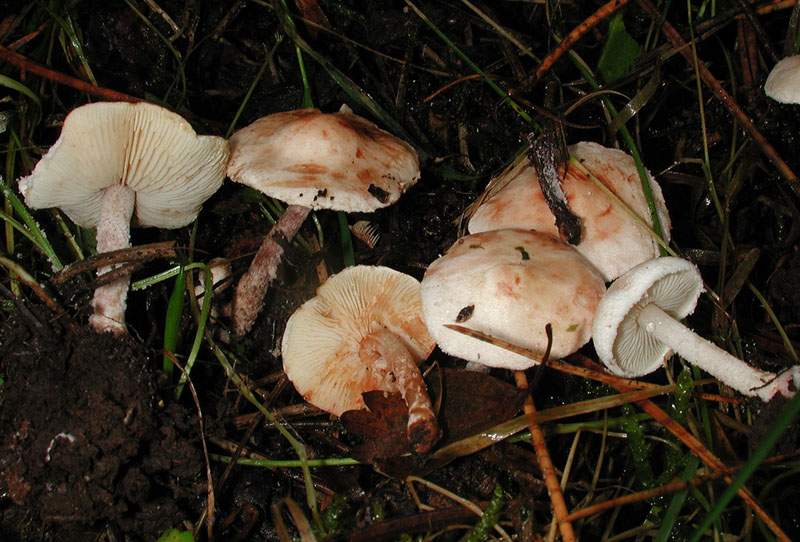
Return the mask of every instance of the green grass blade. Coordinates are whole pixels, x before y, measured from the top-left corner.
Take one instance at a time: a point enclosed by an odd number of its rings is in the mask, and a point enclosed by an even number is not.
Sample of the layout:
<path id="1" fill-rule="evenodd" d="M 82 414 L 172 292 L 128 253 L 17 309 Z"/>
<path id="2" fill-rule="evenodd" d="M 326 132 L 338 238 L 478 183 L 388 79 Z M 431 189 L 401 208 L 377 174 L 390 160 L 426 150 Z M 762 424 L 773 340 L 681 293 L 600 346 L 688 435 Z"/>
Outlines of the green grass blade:
<path id="1" fill-rule="evenodd" d="M 184 307 L 184 300 L 186 285 L 184 268 L 180 266 L 180 270 L 176 278 L 168 303 L 164 327 L 164 345 L 163 370 L 166 375 L 171 378 L 174 371 L 174 366 L 168 353 L 174 355 L 179 336 L 180 324 L 182 318 Z"/>
<path id="2" fill-rule="evenodd" d="M 18 92 L 31 99 L 37 106 L 42 106 L 39 97 L 25 85 L 7 76 L 0 74 L 0 86 L 2 86 Z"/>
<path id="3" fill-rule="evenodd" d="M 213 278 L 209 267 L 205 264 L 201 264 L 202 277 L 205 295 L 203 296 L 201 310 L 197 324 L 197 328 L 191 350 L 186 362 L 184 369 L 175 392 L 175 398 L 179 400 L 192 368 L 197 358 L 204 335 L 210 312 L 213 295 Z"/>
<path id="4" fill-rule="evenodd" d="M 355 266 L 354 251 L 352 237 L 349 227 L 346 213 L 339 211 L 337 215 L 339 226 L 340 242 L 341 242 L 343 262 L 345 267 Z"/>
<path id="5" fill-rule="evenodd" d="M 738 491 L 767 457 L 784 432 L 800 411 L 800 393 L 798 393 L 781 409 L 778 417 L 768 431 L 759 445 L 745 464 L 737 474 L 692 535 L 690 542 L 697 542 L 703 538 L 707 529 L 719 518 Z"/>
<path id="6" fill-rule="evenodd" d="M 15 212 L 23 221 L 28 231 L 31 235 L 31 239 L 35 240 L 35 244 L 46 256 L 50 260 L 51 266 L 54 272 L 60 271 L 64 266 L 52 247 L 41 228 L 35 221 L 25 205 L 8 185 L 2 176 L 0 176 L 0 191 L 3 195 L 11 204 Z"/>

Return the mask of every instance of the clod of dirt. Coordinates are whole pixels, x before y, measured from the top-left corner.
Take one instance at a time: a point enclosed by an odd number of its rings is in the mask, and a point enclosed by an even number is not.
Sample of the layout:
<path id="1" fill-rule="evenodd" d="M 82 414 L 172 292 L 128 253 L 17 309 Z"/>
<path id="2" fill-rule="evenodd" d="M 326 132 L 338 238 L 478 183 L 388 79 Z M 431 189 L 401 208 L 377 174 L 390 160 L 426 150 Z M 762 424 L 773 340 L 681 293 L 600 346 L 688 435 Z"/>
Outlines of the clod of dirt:
<path id="1" fill-rule="evenodd" d="M 106 529 L 125 534 L 124 540 L 153 540 L 164 530 L 198 514 L 204 494 L 203 464 L 197 441 L 196 422 L 176 404 L 158 412 L 156 390 L 146 351 L 132 339 L 86 332 L 73 337 L 47 325 L 37 326 L 12 315 L 0 329 L 0 372 L 5 380 L 0 389 L 0 528 L 5 540 L 91 540 Z M 39 322 L 47 322 L 48 315 L 42 315 Z"/>

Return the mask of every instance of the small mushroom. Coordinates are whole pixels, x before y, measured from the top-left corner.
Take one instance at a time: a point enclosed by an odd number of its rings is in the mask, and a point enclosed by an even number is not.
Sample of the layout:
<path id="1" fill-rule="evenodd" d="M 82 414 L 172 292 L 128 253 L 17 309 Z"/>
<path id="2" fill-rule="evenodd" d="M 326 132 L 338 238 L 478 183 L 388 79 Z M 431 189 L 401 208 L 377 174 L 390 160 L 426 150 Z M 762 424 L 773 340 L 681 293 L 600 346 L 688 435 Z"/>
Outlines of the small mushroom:
<path id="1" fill-rule="evenodd" d="M 796 104 L 800 103 L 800 55 L 796 55 L 783 58 L 777 63 L 770 72 L 765 83 L 764 88 L 765 94 L 769 97 L 781 103 L 788 104 Z"/>
<path id="2" fill-rule="evenodd" d="M 282 341 L 282 350 L 284 371 L 297 390 L 309 403 L 337 416 L 346 411 L 366 408 L 361 393 L 376 390 L 400 393 L 408 406 L 409 416 L 407 431 L 411 443 L 418 452 L 423 453 L 429 450 L 440 434 L 425 384 L 416 364 L 428 357 L 435 345 L 422 320 L 419 282 L 412 277 L 386 267 L 356 266 L 346 269 L 331 277 L 318 288 L 316 296 L 297 309 L 288 320 Z"/>
<path id="3" fill-rule="evenodd" d="M 598 306 L 593 327 L 594 346 L 601 360 L 613 373 L 627 377 L 638 377 L 655 371 L 673 351 L 744 395 L 757 396 L 766 402 L 777 393 L 790 397 L 794 393 L 790 386 L 793 382 L 796 389 L 800 383 L 800 367 L 796 366 L 778 375 L 754 368 L 692 332 L 678 321 L 692 312 L 703 289 L 701 275 L 693 264 L 681 258 L 663 257 L 642 263 L 617 279 L 610 287 Z"/>
<path id="4" fill-rule="evenodd" d="M 604 279 L 595 268 L 571 246 L 552 236 L 531 230 L 505 229 L 469 235 L 457 240 L 448 252 L 430 265 L 421 283 L 423 312 L 429 331 L 442 350 L 449 354 L 488 366 L 520 370 L 535 364 L 530 359 L 448 329 L 445 325 L 459 323 L 476 330 L 542 353 L 546 350 L 548 341 L 545 331 L 546 323 L 552 326 L 551 357 L 562 357 L 572 353 L 588 342 L 596 306 L 605 291 Z"/>
<path id="5" fill-rule="evenodd" d="M 573 165 L 569 165 L 561 182 L 571 211 L 581 219 L 582 229 L 581 242 L 574 247 L 584 256 L 610 281 L 637 264 L 659 255 L 659 248 L 646 228 L 632 218 L 603 192 L 581 171 Z M 521 228 L 532 229 L 555 236 L 559 235 L 555 219 L 546 202 L 538 181 L 537 173 L 524 154 L 513 165 L 494 179 L 487 190 L 488 197 L 479 206 L 470 219 L 468 227 L 470 234 L 505 228 Z M 589 142 L 581 142 L 569 147 L 570 154 L 582 162 L 583 166 L 624 202 L 646 223 L 650 223 L 649 209 L 641 187 L 641 182 L 633 160 L 627 153 Z M 649 177 L 660 220 L 668 240 L 670 222 L 660 188 L 653 178 Z"/>
<path id="6" fill-rule="evenodd" d="M 222 185 L 229 152 L 227 142 L 221 137 L 199 136 L 182 117 L 161 107 L 146 103 L 94 103 L 75 108 L 66 118 L 60 137 L 36 166 L 32 173 L 18 182 L 27 204 L 33 208 L 59 207 L 79 226 L 97 228 L 96 240 L 98 253 L 130 247 L 130 227 L 132 218 L 137 225 L 170 228 L 184 227 L 195 219 L 203 203 Z M 129 275 L 96 288 L 92 304 L 94 311 L 89 323 L 97 332 L 125 333 L 125 312 Z M 100 268 L 97 274 L 102 275 L 112 269 Z"/>
<path id="7" fill-rule="evenodd" d="M 304 109 L 273 114 L 262 118 L 235 133 L 230 140 L 232 149 L 228 172 L 230 178 L 290 204 L 263 242 L 249 268 L 237 285 L 232 311 L 235 333 L 241 336 L 249 331 L 262 307 L 269 284 L 275 277 L 284 249 L 282 245 L 294 237 L 311 209 L 330 209 L 349 212 L 370 212 L 394 203 L 404 191 L 416 183 L 420 175 L 418 156 L 411 146 L 343 107 L 339 113 L 326 114 L 314 109 Z"/>

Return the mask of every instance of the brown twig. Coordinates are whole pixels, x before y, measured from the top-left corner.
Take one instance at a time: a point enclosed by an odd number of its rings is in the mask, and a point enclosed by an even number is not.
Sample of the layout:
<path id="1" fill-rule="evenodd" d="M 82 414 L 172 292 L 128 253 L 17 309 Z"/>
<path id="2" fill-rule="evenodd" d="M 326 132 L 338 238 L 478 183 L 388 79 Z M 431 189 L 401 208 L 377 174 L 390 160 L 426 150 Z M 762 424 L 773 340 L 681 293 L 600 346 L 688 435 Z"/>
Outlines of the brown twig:
<path id="1" fill-rule="evenodd" d="M 91 84 L 79 79 L 53 70 L 39 64 L 31 60 L 26 57 L 0 45 L 0 59 L 8 63 L 17 67 L 24 72 L 29 72 L 59 84 L 70 87 L 83 92 L 97 96 L 110 101 L 137 102 L 143 101 L 142 99 L 120 92 Z"/>
<path id="2" fill-rule="evenodd" d="M 71 278 L 81 273 L 95 270 L 102 267 L 106 267 L 121 263 L 144 262 L 159 258 L 171 258 L 176 256 L 176 250 L 174 240 L 143 245 L 102 253 L 70 265 L 66 267 L 51 278 L 53 284 L 62 284 Z"/>
<path id="3" fill-rule="evenodd" d="M 514 371 L 515 381 L 518 388 L 526 391 L 524 409 L 531 434 L 531 439 L 539 466 L 549 495 L 554 513 L 562 539 L 566 542 L 574 542 L 576 538 L 571 522 L 567 519 L 569 514 L 557 475 L 545 443 L 544 433 L 536 420 L 536 410 L 534 401 L 528 389 L 528 382 L 524 371 Z"/>
<path id="4" fill-rule="evenodd" d="M 691 433 L 669 416 L 665 411 L 649 400 L 645 400 L 638 403 L 641 408 L 689 448 L 692 453 L 699 458 L 709 467 L 715 471 L 725 472 L 726 465 L 715 455 L 710 451 Z M 762 521 L 780 540 L 788 542 L 790 539 L 762 507 L 747 487 L 743 486 L 738 489 L 737 493 Z M 594 368 L 599 368 L 598 364 L 588 358 L 583 358 L 585 367 Z M 613 385 L 619 392 L 631 390 L 623 384 Z M 730 475 L 725 474 L 723 478 L 728 485 L 733 481 Z"/>
<path id="5" fill-rule="evenodd" d="M 756 127 L 748 115 L 743 111 L 734 98 L 730 95 L 702 62 L 697 62 L 695 67 L 695 60 L 691 48 L 687 47 L 687 43 L 676 29 L 668 21 L 663 21 L 662 32 L 673 45 L 686 59 L 691 66 L 696 68 L 703 82 L 712 90 L 719 100 L 723 103 L 759 146 L 764 154 L 775 166 L 780 174 L 787 182 L 795 193 L 800 195 L 800 184 L 796 175 L 789 166 L 779 155 L 776 150 Z M 660 20 L 661 15 L 657 8 L 648 0 L 637 0 L 640 6 L 655 20 Z"/>
<path id="6" fill-rule="evenodd" d="M 725 470 L 700 474 L 685 482 L 679 479 L 674 480 L 658 487 L 644 490 L 620 497 L 614 498 L 573 511 L 566 519 L 572 521 L 591 516 L 610 509 L 616 508 L 620 506 L 648 500 L 653 498 L 683 490 L 691 486 L 696 487 L 703 483 L 734 472 L 740 467 L 725 467 Z M 764 460 L 763 464 L 775 464 L 787 459 L 788 455 L 777 455 Z"/>
<path id="7" fill-rule="evenodd" d="M 624 378 L 613 375 L 604 371 L 572 365 L 559 360 L 549 359 L 547 363 L 547 367 L 563 373 L 593 380 L 614 386 L 623 385 L 632 389 L 645 389 L 657 387 L 659 385 Z M 542 364 L 542 354 L 531 350 L 467 327 L 455 324 L 445 324 L 445 327 L 520 355 Z"/>

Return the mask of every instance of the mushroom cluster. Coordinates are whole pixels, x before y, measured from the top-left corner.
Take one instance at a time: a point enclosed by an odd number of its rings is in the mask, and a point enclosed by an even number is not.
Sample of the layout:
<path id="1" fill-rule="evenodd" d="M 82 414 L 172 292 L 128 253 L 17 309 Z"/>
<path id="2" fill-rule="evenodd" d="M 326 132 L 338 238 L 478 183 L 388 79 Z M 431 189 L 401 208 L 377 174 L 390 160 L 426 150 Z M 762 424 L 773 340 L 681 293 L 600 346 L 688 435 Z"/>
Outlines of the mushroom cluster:
<path id="1" fill-rule="evenodd" d="M 203 202 L 216 192 L 223 182 L 229 151 L 226 139 L 213 136 L 198 136 L 187 121 L 167 109 L 148 103 L 96 103 L 78 107 L 67 116 L 59 138 L 29 176 L 20 180 L 19 187 L 28 205 L 33 208 L 59 207 L 79 226 L 97 229 L 96 240 L 98 254 L 130 247 L 130 225 L 175 228 L 183 227 L 195 219 Z M 92 304 L 94 311 L 89 323 L 96 331 L 118 334 L 125 332 L 125 312 L 129 274 L 96 288 Z M 113 269 L 102 268 L 97 271 L 101 276 Z"/>

